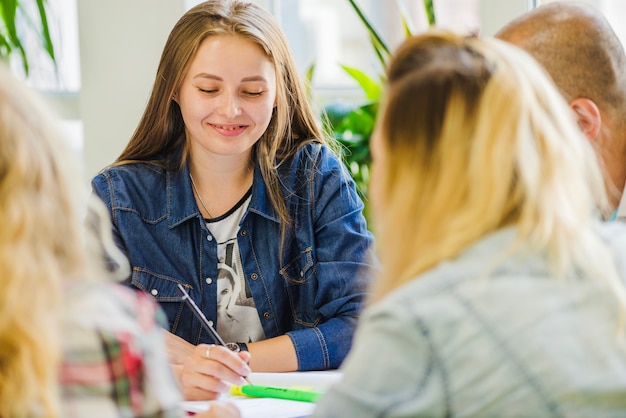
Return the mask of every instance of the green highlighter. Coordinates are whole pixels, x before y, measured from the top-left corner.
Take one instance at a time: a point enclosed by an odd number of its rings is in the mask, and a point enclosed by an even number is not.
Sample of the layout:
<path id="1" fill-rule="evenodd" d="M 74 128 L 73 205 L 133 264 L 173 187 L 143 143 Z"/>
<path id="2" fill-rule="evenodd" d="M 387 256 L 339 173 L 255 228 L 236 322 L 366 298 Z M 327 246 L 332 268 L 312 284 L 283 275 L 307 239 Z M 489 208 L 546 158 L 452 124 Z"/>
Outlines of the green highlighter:
<path id="1" fill-rule="evenodd" d="M 265 398 L 274 398 L 307 402 L 315 402 L 322 394 L 322 392 L 294 389 L 255 385 L 245 385 L 241 386 L 232 386 L 230 390 L 230 394 L 237 396 L 245 396 Z"/>

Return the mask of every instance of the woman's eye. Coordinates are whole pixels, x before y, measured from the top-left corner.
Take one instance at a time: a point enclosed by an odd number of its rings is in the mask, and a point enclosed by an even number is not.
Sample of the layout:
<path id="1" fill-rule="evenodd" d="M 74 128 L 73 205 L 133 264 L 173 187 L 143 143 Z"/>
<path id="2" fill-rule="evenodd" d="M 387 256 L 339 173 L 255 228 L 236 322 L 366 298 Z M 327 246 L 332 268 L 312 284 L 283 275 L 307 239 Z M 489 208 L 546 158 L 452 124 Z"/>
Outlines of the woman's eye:
<path id="1" fill-rule="evenodd" d="M 244 94 L 248 96 L 254 97 L 259 96 L 263 94 L 263 91 L 254 91 L 256 92 L 249 91 L 245 91 Z"/>
<path id="2" fill-rule="evenodd" d="M 218 90 L 214 89 L 205 89 L 199 88 L 199 91 L 203 93 L 214 93 Z"/>

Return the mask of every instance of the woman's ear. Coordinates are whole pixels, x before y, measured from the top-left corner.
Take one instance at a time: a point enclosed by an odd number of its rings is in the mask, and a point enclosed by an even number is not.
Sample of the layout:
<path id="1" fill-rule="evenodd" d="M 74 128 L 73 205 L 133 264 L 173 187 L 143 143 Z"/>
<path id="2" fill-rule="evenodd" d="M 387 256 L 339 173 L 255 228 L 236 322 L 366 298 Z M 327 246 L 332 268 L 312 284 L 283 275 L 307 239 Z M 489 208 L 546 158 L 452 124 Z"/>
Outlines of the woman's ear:
<path id="1" fill-rule="evenodd" d="M 584 98 L 577 98 L 570 102 L 570 107 L 576 115 L 579 127 L 588 139 L 593 141 L 597 138 L 600 132 L 602 121 L 600 112 L 598 107 L 592 100 Z"/>

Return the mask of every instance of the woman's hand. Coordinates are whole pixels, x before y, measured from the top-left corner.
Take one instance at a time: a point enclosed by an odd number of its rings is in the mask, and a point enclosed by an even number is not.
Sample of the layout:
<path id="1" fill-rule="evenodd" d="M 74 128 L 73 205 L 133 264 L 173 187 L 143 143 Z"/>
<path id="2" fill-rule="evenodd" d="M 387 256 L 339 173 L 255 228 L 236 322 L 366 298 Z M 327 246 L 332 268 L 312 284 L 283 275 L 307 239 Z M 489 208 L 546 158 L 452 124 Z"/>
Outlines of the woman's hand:
<path id="1" fill-rule="evenodd" d="M 197 418 L 240 418 L 241 416 L 239 409 L 232 403 L 212 402 L 211 401 L 209 410 L 205 412 L 196 413 L 195 416 Z"/>
<path id="2" fill-rule="evenodd" d="M 171 365 L 182 365 L 186 359 L 188 357 L 192 355 L 195 347 L 194 345 L 179 337 L 167 331 L 162 331 L 165 333 L 167 350 L 168 357 Z"/>
<path id="3" fill-rule="evenodd" d="M 202 344 L 194 346 L 179 338 L 170 334 L 167 339 L 168 351 L 174 372 L 178 379 L 184 396 L 186 400 L 207 400 L 216 399 L 220 393 L 228 391 L 231 384 L 242 385 L 246 383 L 243 378 L 249 375 L 251 371 L 248 365 L 250 358 L 250 352 L 235 353 L 222 346 Z"/>

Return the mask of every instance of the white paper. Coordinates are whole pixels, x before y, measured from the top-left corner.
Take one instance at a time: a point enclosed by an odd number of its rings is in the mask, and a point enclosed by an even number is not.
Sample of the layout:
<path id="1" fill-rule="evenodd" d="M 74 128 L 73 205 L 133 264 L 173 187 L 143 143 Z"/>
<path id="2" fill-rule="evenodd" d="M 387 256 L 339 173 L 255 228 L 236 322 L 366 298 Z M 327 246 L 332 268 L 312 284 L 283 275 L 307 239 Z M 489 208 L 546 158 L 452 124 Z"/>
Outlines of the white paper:
<path id="1" fill-rule="evenodd" d="M 308 402 L 302 402 L 279 399 L 263 398 L 253 398 L 237 397 L 229 395 L 225 395 L 219 400 L 225 402 L 232 402 L 236 404 L 240 411 L 242 418 L 297 418 L 310 416 L 314 410 L 315 404 Z M 206 401 L 187 401 L 182 404 L 183 409 L 187 412 L 199 412 L 209 410 L 209 403 Z"/>

